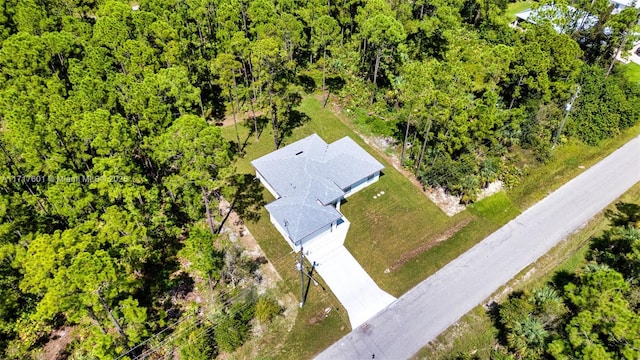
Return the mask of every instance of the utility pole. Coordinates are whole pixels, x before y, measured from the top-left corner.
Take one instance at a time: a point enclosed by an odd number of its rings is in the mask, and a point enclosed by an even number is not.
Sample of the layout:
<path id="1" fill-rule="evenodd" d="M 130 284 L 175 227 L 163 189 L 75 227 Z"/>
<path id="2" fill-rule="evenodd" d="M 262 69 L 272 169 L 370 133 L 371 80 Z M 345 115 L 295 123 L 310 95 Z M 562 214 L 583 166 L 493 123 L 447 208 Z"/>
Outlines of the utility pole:
<path id="1" fill-rule="evenodd" d="M 302 308 L 304 304 L 305 300 L 305 298 L 304 293 L 305 295 L 304 286 L 304 277 L 303 254 L 303 248 L 301 244 L 300 249 L 300 258 L 296 263 L 296 268 L 299 272 L 300 270 L 301 286 L 301 300 L 299 304 L 300 308 Z M 289 240 L 293 242 L 290 235 L 288 227 L 289 223 L 287 219 L 284 219 L 284 224 L 288 234 L 289 238 Z"/>
<path id="2" fill-rule="evenodd" d="M 302 308 L 305 302 L 304 287 L 304 276 L 303 255 L 303 248 L 301 245 L 300 252 L 300 258 L 298 262 L 296 264 L 296 268 L 300 271 L 301 287 L 301 300 L 299 304 L 300 308 Z"/>
<path id="3" fill-rule="evenodd" d="M 566 105 L 565 109 L 566 113 L 563 119 L 557 132 L 552 145 L 552 150 L 556 146 L 564 126 L 567 120 L 573 105 L 579 95 L 581 89 L 581 85 L 577 85 L 577 88 L 574 94 Z"/>

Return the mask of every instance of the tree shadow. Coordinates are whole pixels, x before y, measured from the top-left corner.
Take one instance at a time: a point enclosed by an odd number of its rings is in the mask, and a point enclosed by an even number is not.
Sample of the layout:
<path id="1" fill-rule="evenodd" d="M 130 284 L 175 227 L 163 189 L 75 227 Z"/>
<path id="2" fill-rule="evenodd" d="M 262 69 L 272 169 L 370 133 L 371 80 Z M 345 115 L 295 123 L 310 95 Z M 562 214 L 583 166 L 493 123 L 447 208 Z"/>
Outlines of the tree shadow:
<path id="1" fill-rule="evenodd" d="M 188 273 L 184 272 L 179 272 L 181 273 L 170 281 L 175 285 L 170 291 L 171 296 L 181 300 L 184 300 L 194 289 L 195 284 L 193 279 Z"/>
<path id="2" fill-rule="evenodd" d="M 256 136 L 258 139 L 261 137 L 262 133 L 266 127 L 269 122 L 269 118 L 264 115 L 258 115 L 254 118 L 251 114 L 244 122 L 244 126 L 249 129 L 249 133 L 243 143 L 241 148 L 244 149 L 248 143 L 248 141 L 252 136 Z"/>
<path id="3" fill-rule="evenodd" d="M 570 283 L 575 282 L 578 280 L 575 274 L 570 272 L 566 270 L 563 270 L 556 272 L 552 278 L 551 282 L 554 287 L 559 290 L 563 292 L 564 287 Z"/>
<path id="4" fill-rule="evenodd" d="M 617 212 L 609 209 L 605 211 L 605 215 L 610 222 L 611 222 L 613 226 L 631 226 L 640 223 L 640 205 L 629 203 L 619 202 L 615 204 Z"/>
<path id="5" fill-rule="evenodd" d="M 346 84 L 345 80 L 342 77 L 338 76 L 332 76 L 326 78 L 325 82 L 327 90 L 328 91 L 323 103 L 323 108 L 327 103 L 331 94 L 334 94 L 342 90 Z"/>
<path id="6" fill-rule="evenodd" d="M 285 138 L 291 135 L 294 129 L 301 126 L 310 120 L 310 117 L 304 113 L 294 109 L 292 109 L 286 113 L 286 117 L 280 125 L 280 143 Z"/>
<path id="7" fill-rule="evenodd" d="M 139 300 L 141 306 L 156 310 L 151 312 L 152 316 L 165 313 L 166 320 L 174 320 L 179 318 L 182 314 L 182 310 L 171 299 L 172 296 L 181 294 L 186 295 L 185 291 L 188 292 L 193 289 L 193 280 L 186 274 L 183 276 L 171 276 L 180 269 L 180 264 L 177 259 L 176 255 L 179 248 L 179 243 L 175 239 L 156 246 L 159 250 L 154 252 L 154 257 L 144 264 L 142 273 L 144 274 L 142 281 L 143 286 L 136 293 L 135 298 Z M 147 319 L 150 324 L 157 324 L 158 318 Z M 151 329 L 154 331 L 159 329 Z"/>
<path id="8" fill-rule="evenodd" d="M 217 124 L 222 122 L 225 116 L 225 110 L 226 108 L 224 100 L 222 96 L 222 89 L 218 85 L 210 84 L 209 86 L 205 86 L 201 87 L 201 96 L 203 100 L 203 104 L 210 112 L 209 116 L 214 119 Z"/>
<path id="9" fill-rule="evenodd" d="M 306 93 L 312 93 L 317 87 L 315 80 L 311 77 L 307 75 L 301 74 L 303 75 L 298 75 L 298 82 L 303 88 Z"/>
<path id="10" fill-rule="evenodd" d="M 252 174 L 236 174 L 231 180 L 230 187 L 236 189 L 229 210 L 222 221 L 218 229 L 218 233 L 222 230 L 232 211 L 235 211 L 241 219 L 246 221 L 255 222 L 259 220 L 262 207 L 266 204 L 263 194 L 263 187 L 259 180 Z"/>
<path id="11" fill-rule="evenodd" d="M 499 343 L 504 345 L 507 344 L 507 335 L 508 331 L 502 321 L 501 322 L 502 318 L 500 312 L 502 306 L 515 299 L 522 299 L 524 296 L 524 292 L 520 291 L 513 291 L 504 301 L 502 305 L 494 301 L 486 305 L 486 312 L 493 324 L 493 325 L 498 331 L 496 335 L 496 339 Z"/>

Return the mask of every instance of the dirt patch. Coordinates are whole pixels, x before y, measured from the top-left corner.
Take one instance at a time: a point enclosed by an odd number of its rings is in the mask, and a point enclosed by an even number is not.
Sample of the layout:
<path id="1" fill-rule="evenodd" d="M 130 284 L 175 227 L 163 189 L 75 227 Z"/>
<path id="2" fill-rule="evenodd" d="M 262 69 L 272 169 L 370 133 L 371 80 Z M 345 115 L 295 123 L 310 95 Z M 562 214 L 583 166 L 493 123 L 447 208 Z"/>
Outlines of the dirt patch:
<path id="1" fill-rule="evenodd" d="M 310 325 L 314 325 L 318 324 L 324 320 L 325 318 L 329 316 L 329 314 L 332 310 L 331 308 L 327 308 L 326 310 L 320 311 L 315 315 L 308 320 L 308 324 Z"/>
<path id="2" fill-rule="evenodd" d="M 442 234 L 434 240 L 428 243 L 422 245 L 400 256 L 398 260 L 389 267 L 389 271 L 394 271 L 398 269 L 412 259 L 418 256 L 427 250 L 431 248 L 437 244 L 450 238 L 456 233 L 471 222 L 473 220 L 471 218 L 463 220 L 455 226 L 449 229 Z"/>
<path id="3" fill-rule="evenodd" d="M 236 212 L 232 211 L 229 215 L 222 232 L 228 236 L 230 241 L 239 243 L 244 250 L 243 252 L 254 260 L 265 260 L 266 256 L 254 237 Z M 272 288 L 276 288 L 276 283 L 282 279 L 272 263 L 268 261 L 264 261 L 258 270 L 262 280 L 257 284 L 259 293 L 263 293 Z M 219 210 L 221 214 L 225 215 L 229 212 L 230 206 L 228 201 L 222 199 L 219 206 Z"/>
<path id="4" fill-rule="evenodd" d="M 215 119 L 212 123 L 218 126 L 225 127 L 233 126 L 234 124 L 233 114 L 228 114 L 222 119 Z M 236 124 L 240 124 L 254 117 L 252 111 L 248 111 L 246 112 L 240 112 L 236 114 Z M 255 110 L 255 117 L 259 117 L 265 115 L 265 110 Z"/>
<path id="5" fill-rule="evenodd" d="M 51 333 L 48 341 L 43 348 L 43 352 L 38 359 L 45 360 L 52 360 L 65 359 L 69 356 L 66 351 L 68 346 L 72 341 L 74 339 L 73 334 L 77 328 L 76 326 L 71 327 L 69 326 L 63 326 L 62 328 L 54 330 Z"/>
<path id="6" fill-rule="evenodd" d="M 498 180 L 493 182 L 489 184 L 483 189 L 481 191 L 476 201 L 478 201 L 482 199 L 492 195 L 503 190 L 504 186 L 502 181 Z"/>
<path id="7" fill-rule="evenodd" d="M 466 209 L 466 206 L 460 203 L 461 197 L 452 195 L 447 193 L 443 188 L 439 187 L 435 188 L 429 187 L 423 191 L 428 198 L 433 202 L 444 212 L 449 216 L 453 216 L 458 213 Z"/>
<path id="8" fill-rule="evenodd" d="M 240 244 L 242 246 L 244 254 L 261 263 L 257 272 L 260 278 L 256 285 L 259 294 L 263 294 L 270 290 L 277 289 L 277 284 L 282 278 L 271 262 L 267 260 L 266 256 L 257 241 L 236 212 L 232 211 L 229 215 L 224 227 L 222 233 L 227 235 L 230 241 Z M 279 304 L 284 310 L 281 317 L 280 316 L 268 325 L 260 326 L 259 331 L 261 336 L 252 337 L 250 341 L 243 346 L 243 351 L 239 352 L 239 357 L 234 356 L 231 358 L 256 358 L 264 345 L 262 339 L 265 338 L 269 339 L 269 346 L 277 349 L 282 346 L 287 337 L 274 338 L 272 333 L 274 328 L 285 329 L 285 333 L 292 329 L 295 323 L 299 308 L 298 300 L 290 293 L 286 294 L 280 294 L 277 299 Z M 220 215 L 224 216 L 229 212 L 230 204 L 226 200 L 222 199 L 219 204 Z M 322 312 L 322 319 L 326 316 Z"/>

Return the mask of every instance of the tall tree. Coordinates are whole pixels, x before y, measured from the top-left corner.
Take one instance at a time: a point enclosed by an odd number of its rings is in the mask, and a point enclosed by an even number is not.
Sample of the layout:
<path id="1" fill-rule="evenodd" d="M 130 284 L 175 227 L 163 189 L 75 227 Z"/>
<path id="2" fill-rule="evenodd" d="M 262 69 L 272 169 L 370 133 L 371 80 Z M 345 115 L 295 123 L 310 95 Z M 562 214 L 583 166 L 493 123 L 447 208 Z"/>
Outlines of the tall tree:
<path id="1" fill-rule="evenodd" d="M 324 95 L 326 88 L 327 51 L 329 46 L 338 38 L 339 28 L 337 21 L 329 15 L 322 15 L 317 21 L 312 30 L 312 42 L 313 44 L 312 49 L 315 53 L 322 49 L 322 92 Z M 323 106 L 326 106 L 328 95 L 326 95 L 323 101 Z"/>

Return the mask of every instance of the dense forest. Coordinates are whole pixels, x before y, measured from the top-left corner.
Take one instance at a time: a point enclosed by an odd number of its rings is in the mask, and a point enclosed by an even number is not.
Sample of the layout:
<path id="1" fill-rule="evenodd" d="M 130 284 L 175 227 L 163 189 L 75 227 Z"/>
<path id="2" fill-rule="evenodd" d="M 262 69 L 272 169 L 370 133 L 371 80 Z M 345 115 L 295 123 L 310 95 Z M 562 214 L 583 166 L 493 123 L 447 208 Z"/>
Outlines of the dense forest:
<path id="1" fill-rule="evenodd" d="M 640 205 L 619 202 L 616 211 L 609 211 L 608 216 L 612 223 L 611 228 L 592 240 L 587 258 L 590 262 L 575 273 L 561 272 L 556 274 L 552 282 L 531 291 L 514 293 L 509 299 L 495 308 L 494 319 L 499 332 L 498 341 L 502 346 L 492 354 L 491 359 L 638 359 L 640 353 Z M 458 359 L 472 358 L 461 354 Z"/>
<path id="2" fill-rule="evenodd" d="M 273 300 L 255 295 L 251 286 L 255 264 L 243 257 L 238 248 L 218 235 L 224 216 L 218 210 L 222 197 L 234 202 L 251 181 L 234 173 L 234 157 L 241 155 L 240 140 L 226 141 L 215 123 L 226 116 L 236 123 L 247 116 L 256 136 L 268 125 L 276 149 L 299 119 L 295 109 L 302 97 L 314 93 L 364 114 L 362 121 L 374 134 L 396 138 L 400 161 L 426 185 L 440 186 L 470 202 L 487 182 L 516 177 L 520 170 L 513 150 L 529 151 L 542 161 L 551 156 L 551 148 L 569 138 L 594 144 L 638 122 L 638 86 L 627 82 L 613 67 L 613 53 L 630 48 L 639 12 L 632 7 L 612 16 L 607 0 L 571 2 L 573 6 L 599 16 L 599 23 L 589 28 L 563 17 L 540 18 L 537 26 L 508 27 L 505 0 L 338 0 L 141 0 L 136 3 L 108 0 L 0 0 L 0 357 L 17 360 L 37 355 L 53 331 L 73 325 L 76 336 L 66 354 L 75 358 L 135 357 L 149 350 L 171 352 L 155 335 L 180 320 L 194 323 L 182 336 L 199 349 L 183 353 L 183 358 L 210 358 L 220 351 L 232 351 L 247 338 L 254 317 L 264 322 L 279 311 Z M 216 295 L 213 314 L 184 307 L 173 300 L 192 279 L 205 282 Z M 564 125 L 566 103 L 581 91 Z M 244 200 L 246 216 L 261 204 Z M 569 17 L 567 2 L 556 4 Z M 565 31 L 555 32 L 560 20 Z M 220 331 L 209 332 L 212 322 Z"/>

